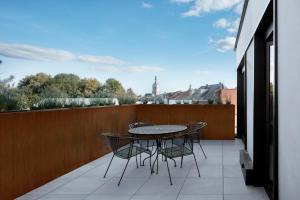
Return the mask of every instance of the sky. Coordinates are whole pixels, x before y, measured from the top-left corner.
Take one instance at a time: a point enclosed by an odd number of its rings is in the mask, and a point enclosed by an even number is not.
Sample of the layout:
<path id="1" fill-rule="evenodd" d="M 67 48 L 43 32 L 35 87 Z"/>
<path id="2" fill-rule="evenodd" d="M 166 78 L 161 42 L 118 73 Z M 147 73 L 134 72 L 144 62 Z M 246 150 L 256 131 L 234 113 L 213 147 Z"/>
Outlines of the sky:
<path id="1" fill-rule="evenodd" d="M 96 78 L 103 84 L 107 78 L 117 78 L 125 88 L 132 88 L 138 94 L 150 93 L 155 76 L 157 76 L 161 92 L 168 92 L 180 90 L 187 90 L 190 84 L 195 89 L 202 85 L 222 82 L 228 87 L 236 87 L 235 56 L 233 49 L 243 3 L 243 0 L 90 0 L 86 1 L 80 0 L 0 0 L 0 61 L 0 80 L 14 74 L 16 83 L 25 76 L 42 72 L 53 75 L 60 73 L 73 73 L 83 78 Z"/>

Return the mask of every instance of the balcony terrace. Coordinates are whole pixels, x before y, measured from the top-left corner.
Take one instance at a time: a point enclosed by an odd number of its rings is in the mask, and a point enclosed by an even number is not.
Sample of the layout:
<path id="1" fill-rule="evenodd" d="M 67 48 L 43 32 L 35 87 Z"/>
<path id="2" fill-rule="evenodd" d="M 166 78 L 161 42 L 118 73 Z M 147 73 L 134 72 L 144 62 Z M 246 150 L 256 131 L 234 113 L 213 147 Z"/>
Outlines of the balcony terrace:
<path id="1" fill-rule="evenodd" d="M 262 188 L 250 186 L 245 186 L 241 170 L 239 164 L 239 151 L 244 146 L 240 140 L 225 141 L 209 140 L 202 141 L 203 147 L 208 157 L 206 160 L 204 157 L 199 146 L 195 146 L 195 151 L 198 161 L 200 169 L 201 177 L 198 177 L 192 156 L 185 158 L 182 168 L 172 166 L 170 170 L 173 178 L 174 185 L 170 186 L 165 162 L 160 162 L 159 173 L 151 175 L 148 165 L 136 168 L 135 160 L 132 159 L 125 173 L 123 181 L 119 187 L 116 186 L 126 161 L 119 159 L 114 160 L 106 178 L 104 180 L 103 176 L 112 154 L 112 152 L 46 184 L 30 192 L 19 198 L 19 200 L 38 199 L 44 200 L 65 199 L 85 199 L 89 200 L 108 199 L 121 199 L 152 200 L 165 199 L 170 200 L 181 199 L 190 200 L 194 199 L 201 200 L 260 200 L 269 199 Z M 181 163 L 178 158 L 177 163 Z"/>
<path id="2" fill-rule="evenodd" d="M 244 148 L 242 141 L 234 138 L 234 105 L 133 105 L 131 106 L 111 106 L 95 108 L 86 108 L 6 113 L 0 113 L 0 120 L 1 165 L 0 178 L 2 199 L 10 199 L 14 198 L 23 199 L 149 199 L 206 199 L 210 200 L 228 199 L 232 200 L 239 199 L 255 199 L 259 200 L 268 199 L 263 188 L 249 186 L 245 186 L 239 162 L 239 150 Z M 183 158 L 183 168 L 170 166 L 173 183 L 172 187 L 169 182 L 166 164 L 159 159 L 159 173 L 150 175 L 150 168 L 141 166 L 137 169 L 133 158 L 126 171 L 121 185 L 117 187 L 117 182 L 125 165 L 126 160 L 115 158 L 106 178 L 102 178 L 112 155 L 99 135 L 103 132 L 127 133 L 128 124 L 137 121 L 142 121 L 157 124 L 185 124 L 200 121 L 205 121 L 209 124 L 204 130 L 202 144 L 208 158 L 204 158 L 199 146 L 195 144 L 195 153 L 198 161 L 201 177 L 197 177 L 193 156 Z"/>

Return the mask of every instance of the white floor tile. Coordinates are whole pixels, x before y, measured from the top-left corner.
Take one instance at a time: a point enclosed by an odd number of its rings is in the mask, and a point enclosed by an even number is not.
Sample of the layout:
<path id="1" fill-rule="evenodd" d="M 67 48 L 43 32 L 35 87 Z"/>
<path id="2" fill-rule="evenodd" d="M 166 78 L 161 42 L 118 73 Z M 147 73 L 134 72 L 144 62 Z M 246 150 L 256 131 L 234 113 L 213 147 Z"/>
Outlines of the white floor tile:
<path id="1" fill-rule="evenodd" d="M 95 192 L 95 194 L 115 195 L 132 195 L 145 183 L 147 179 L 145 178 L 124 178 L 121 183 L 120 186 L 117 185 L 119 180 L 119 178 L 113 178 L 108 182 L 106 183 Z"/>
<path id="2" fill-rule="evenodd" d="M 195 195 L 199 194 L 212 195 L 222 195 L 223 193 L 223 182 L 222 178 L 187 178 L 182 189 L 180 193 L 182 195 L 186 195 L 190 194 Z"/>

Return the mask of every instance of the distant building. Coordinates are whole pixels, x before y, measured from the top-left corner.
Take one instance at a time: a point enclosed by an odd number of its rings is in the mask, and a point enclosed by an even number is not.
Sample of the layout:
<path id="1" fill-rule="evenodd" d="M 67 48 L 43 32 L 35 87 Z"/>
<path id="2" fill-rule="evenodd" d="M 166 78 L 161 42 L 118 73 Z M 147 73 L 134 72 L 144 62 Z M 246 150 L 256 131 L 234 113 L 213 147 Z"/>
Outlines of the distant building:
<path id="1" fill-rule="evenodd" d="M 217 83 L 219 84 L 206 85 L 201 87 L 197 89 L 192 89 L 192 86 L 190 85 L 188 90 L 186 91 L 179 91 L 168 93 L 165 96 L 167 99 L 168 104 L 189 104 L 194 103 L 203 104 L 207 104 L 209 100 L 214 101 L 212 102 L 217 103 L 221 102 L 220 93 L 221 90 L 225 88 L 223 84 L 221 83 Z"/>
<path id="2" fill-rule="evenodd" d="M 160 93 L 159 89 L 159 85 L 157 81 L 157 76 L 155 76 L 155 81 L 152 86 L 152 93 L 154 97 L 158 96 Z"/>

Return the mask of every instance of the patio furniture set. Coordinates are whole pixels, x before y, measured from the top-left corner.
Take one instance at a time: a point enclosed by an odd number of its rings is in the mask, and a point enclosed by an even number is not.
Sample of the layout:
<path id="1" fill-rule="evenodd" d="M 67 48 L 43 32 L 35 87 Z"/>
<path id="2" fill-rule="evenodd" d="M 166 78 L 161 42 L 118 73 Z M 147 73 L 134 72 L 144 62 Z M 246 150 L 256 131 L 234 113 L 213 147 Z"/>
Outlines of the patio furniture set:
<path id="1" fill-rule="evenodd" d="M 177 166 L 174 158 L 180 158 L 181 160 L 180 167 L 182 168 L 184 156 L 193 155 L 197 169 L 198 175 L 200 178 L 200 173 L 194 150 L 194 143 L 198 143 L 206 159 L 206 155 L 202 147 L 200 142 L 202 129 L 207 126 L 207 122 L 199 122 L 194 124 L 182 125 L 155 125 L 139 122 L 135 123 L 129 124 L 128 129 L 129 134 L 123 135 L 111 133 L 102 133 L 106 140 L 108 146 L 112 149 L 113 155 L 105 172 L 104 177 L 105 178 L 115 156 L 124 159 L 128 159 L 118 183 L 119 187 L 129 162 L 135 156 L 136 163 L 136 167 L 145 166 L 145 161 L 149 160 L 150 171 L 152 175 L 156 164 L 156 173 L 158 174 L 159 155 L 161 155 L 163 162 L 166 162 L 170 181 L 170 184 L 173 185 L 168 160 L 172 160 L 175 168 Z M 147 156 L 142 162 L 142 154 L 147 154 Z M 152 157 L 154 157 L 154 161 L 152 164 Z"/>

